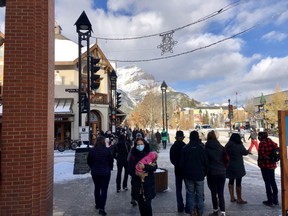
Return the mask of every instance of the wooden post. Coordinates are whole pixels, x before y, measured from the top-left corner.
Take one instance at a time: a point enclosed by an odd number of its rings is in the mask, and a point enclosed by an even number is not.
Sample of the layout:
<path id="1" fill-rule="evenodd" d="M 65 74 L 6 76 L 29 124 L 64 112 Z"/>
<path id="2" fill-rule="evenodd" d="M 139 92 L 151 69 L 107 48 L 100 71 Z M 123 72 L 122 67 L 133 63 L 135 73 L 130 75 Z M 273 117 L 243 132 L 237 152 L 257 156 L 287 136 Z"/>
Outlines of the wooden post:
<path id="1" fill-rule="evenodd" d="M 278 115 L 279 135 L 280 148 L 281 156 L 280 162 L 281 168 L 281 182 L 282 202 L 282 214 L 283 216 L 287 216 L 288 214 L 288 164 L 287 166 L 288 158 L 287 148 L 288 142 L 288 135 L 287 137 L 288 131 L 288 111 L 278 111 Z"/>

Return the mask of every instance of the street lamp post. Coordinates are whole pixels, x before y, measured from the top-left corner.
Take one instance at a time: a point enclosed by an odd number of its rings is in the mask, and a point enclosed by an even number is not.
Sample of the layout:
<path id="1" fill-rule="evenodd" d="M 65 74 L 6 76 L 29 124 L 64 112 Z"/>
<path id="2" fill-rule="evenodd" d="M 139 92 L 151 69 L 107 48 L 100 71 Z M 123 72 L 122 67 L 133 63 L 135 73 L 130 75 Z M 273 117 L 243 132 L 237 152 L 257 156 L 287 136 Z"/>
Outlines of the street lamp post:
<path id="1" fill-rule="evenodd" d="M 168 119 L 169 117 L 167 111 L 167 91 L 166 90 L 164 91 L 165 97 L 165 109 L 166 123 L 166 132 L 168 137 L 169 137 L 168 132 Z"/>
<path id="2" fill-rule="evenodd" d="M 265 113 L 265 109 L 266 99 L 264 95 L 263 94 L 262 92 L 260 99 L 260 113 L 261 111 L 263 115 L 262 119 L 263 117 L 263 122 L 264 130 L 266 130 L 266 124 Z"/>
<path id="3" fill-rule="evenodd" d="M 83 126 L 82 125 L 82 109 L 81 111 L 82 105 L 82 73 L 81 75 L 82 69 L 82 55 L 81 51 L 82 45 L 82 41 L 86 41 L 87 49 L 87 84 L 86 92 L 84 96 L 84 98 L 87 94 L 87 117 L 89 136 L 89 144 L 91 140 L 90 129 L 90 49 L 89 51 L 91 33 L 93 30 L 92 31 L 92 26 L 84 10 L 77 20 L 75 24 L 76 26 L 76 30 L 78 34 L 78 79 L 79 83 L 78 92 L 79 114 L 79 127 Z"/>
<path id="4" fill-rule="evenodd" d="M 117 76 L 115 70 L 113 70 L 110 75 L 111 87 L 111 96 L 112 100 L 111 117 L 111 132 L 114 133 L 116 132 L 116 97 L 117 81 Z"/>
<path id="5" fill-rule="evenodd" d="M 229 129 L 230 136 L 232 133 L 231 124 L 231 120 L 232 116 L 231 118 L 230 107 L 230 99 L 228 99 L 228 113 L 229 121 L 229 125 L 230 131 Z"/>
<path id="6" fill-rule="evenodd" d="M 167 85 L 164 80 L 161 85 L 162 99 L 162 112 L 163 128 L 164 131 L 165 127 L 165 120 L 164 116 L 166 116 L 166 132 L 167 130 L 167 107 L 166 98 L 167 100 L 166 95 Z M 165 104 L 164 102 L 165 100 Z"/>

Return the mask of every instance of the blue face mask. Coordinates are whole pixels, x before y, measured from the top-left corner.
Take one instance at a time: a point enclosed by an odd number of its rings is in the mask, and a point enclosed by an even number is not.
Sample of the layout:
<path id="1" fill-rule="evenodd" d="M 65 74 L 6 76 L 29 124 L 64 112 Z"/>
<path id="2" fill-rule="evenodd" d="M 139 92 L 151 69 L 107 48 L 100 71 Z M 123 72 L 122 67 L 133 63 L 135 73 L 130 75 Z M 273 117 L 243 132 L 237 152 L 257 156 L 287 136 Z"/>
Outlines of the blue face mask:
<path id="1" fill-rule="evenodd" d="M 144 145 L 137 145 L 136 148 L 137 150 L 142 151 L 144 150 Z"/>

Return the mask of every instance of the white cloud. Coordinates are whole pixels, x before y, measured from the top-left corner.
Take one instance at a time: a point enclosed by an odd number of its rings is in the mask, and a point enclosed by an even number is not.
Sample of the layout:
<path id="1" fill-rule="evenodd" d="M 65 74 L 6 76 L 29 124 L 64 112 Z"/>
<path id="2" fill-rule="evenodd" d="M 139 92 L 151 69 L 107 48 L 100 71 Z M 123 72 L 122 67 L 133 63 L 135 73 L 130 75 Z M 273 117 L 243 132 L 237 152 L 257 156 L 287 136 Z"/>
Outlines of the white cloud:
<path id="1" fill-rule="evenodd" d="M 278 41 L 282 41 L 287 38 L 288 35 L 284 33 L 273 31 L 270 32 L 262 36 L 262 39 L 269 41 L 267 42 L 276 41 L 274 40 Z"/>
<path id="2" fill-rule="evenodd" d="M 135 1 L 133 0 L 108 0 L 107 5 L 108 9 L 113 12 L 121 11 L 124 12 L 122 11 L 130 12 L 133 7 L 133 5 Z"/>
<path id="3" fill-rule="evenodd" d="M 277 19 L 277 23 L 280 24 L 287 23 L 288 19 L 288 11 L 286 10 L 287 11 L 282 12 L 278 17 Z M 287 5 L 286 8 L 287 9 Z"/>

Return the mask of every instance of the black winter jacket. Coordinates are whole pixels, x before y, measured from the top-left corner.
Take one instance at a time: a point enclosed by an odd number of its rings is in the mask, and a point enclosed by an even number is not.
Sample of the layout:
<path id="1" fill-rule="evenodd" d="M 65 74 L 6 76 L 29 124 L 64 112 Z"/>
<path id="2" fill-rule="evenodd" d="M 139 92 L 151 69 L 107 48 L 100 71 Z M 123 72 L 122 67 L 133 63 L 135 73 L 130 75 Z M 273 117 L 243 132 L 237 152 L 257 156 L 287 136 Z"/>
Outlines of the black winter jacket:
<path id="1" fill-rule="evenodd" d="M 226 174 L 226 170 L 223 159 L 224 149 L 224 147 L 220 144 L 218 140 L 208 140 L 205 145 L 205 149 L 208 157 L 209 165 L 209 169 L 208 173 L 212 175 L 221 175 Z"/>
<path id="2" fill-rule="evenodd" d="M 131 194 L 133 199 L 138 200 L 141 194 L 141 191 L 142 185 L 140 177 L 135 174 L 135 167 L 138 162 L 150 152 L 149 144 L 145 144 L 145 149 L 141 152 L 134 147 L 131 150 L 131 154 L 130 158 L 128 162 L 128 171 L 129 175 L 131 175 L 132 179 L 131 181 L 132 189 Z M 145 165 L 144 171 L 148 173 L 148 176 L 145 177 L 143 185 L 145 199 L 150 200 L 151 200 L 156 196 L 155 187 L 155 183 L 154 170 L 155 172 L 157 168 L 157 164 L 156 166 Z"/>
<path id="3" fill-rule="evenodd" d="M 121 140 L 123 141 L 118 142 L 115 146 L 113 150 L 113 156 L 117 161 L 118 164 L 127 164 L 127 160 L 128 154 L 131 148 L 130 144 L 125 140 Z"/>
<path id="4" fill-rule="evenodd" d="M 200 142 L 192 143 L 191 142 L 183 148 L 181 155 L 180 163 L 180 167 L 182 168 L 184 174 L 184 178 L 187 179 L 195 181 L 203 181 L 208 171 L 209 166 L 208 161 L 207 155 L 206 154 L 204 146 L 203 148 L 203 143 Z"/>
<path id="5" fill-rule="evenodd" d="M 89 151 L 87 158 L 87 163 L 91 169 L 91 175 L 100 175 L 100 176 L 104 175 L 108 175 L 110 174 L 112 169 L 113 169 L 113 158 L 110 150 L 105 146 L 98 146 L 96 147 L 90 148 Z"/>
<path id="6" fill-rule="evenodd" d="M 179 176 L 183 176 L 183 174 L 182 170 L 180 166 L 180 162 L 181 154 L 183 147 L 187 145 L 182 141 L 175 141 L 173 145 L 171 146 L 170 151 L 170 161 L 174 166 L 174 171 L 175 175 Z"/>
<path id="7" fill-rule="evenodd" d="M 229 178 L 238 179 L 236 178 L 241 178 L 246 175 L 246 173 L 244 165 L 243 155 L 248 155 L 249 151 L 245 148 L 242 142 L 238 143 L 231 141 L 229 141 L 226 145 L 225 147 L 230 159 L 228 166 L 226 170 L 226 177 Z"/>

